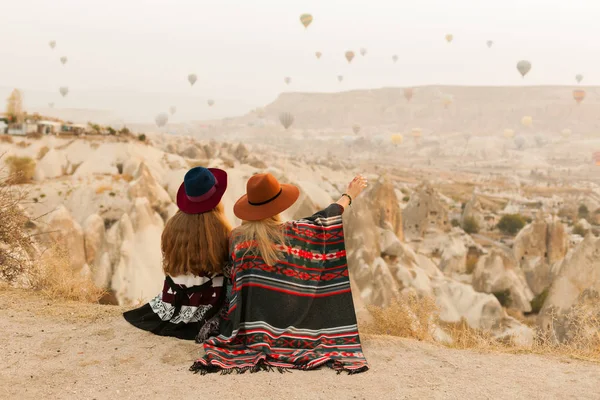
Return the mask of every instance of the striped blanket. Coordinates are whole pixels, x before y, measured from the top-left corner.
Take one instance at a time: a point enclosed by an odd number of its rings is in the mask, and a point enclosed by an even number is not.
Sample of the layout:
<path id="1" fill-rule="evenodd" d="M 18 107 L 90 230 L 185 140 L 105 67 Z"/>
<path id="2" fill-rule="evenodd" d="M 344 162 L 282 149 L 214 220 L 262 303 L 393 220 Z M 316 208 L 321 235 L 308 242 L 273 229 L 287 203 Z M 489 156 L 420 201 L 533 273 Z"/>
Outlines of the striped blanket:
<path id="1" fill-rule="evenodd" d="M 233 266 L 231 274 L 232 286 L 227 316 L 221 323 L 220 335 L 204 342 L 205 355 L 194 363 L 190 370 L 204 374 L 219 371 L 223 373 L 268 370 L 275 368 L 282 372 L 288 369 L 310 370 L 326 365 L 340 372 L 356 373 L 366 371 L 368 366 L 361 347 L 348 273 L 342 219 L 343 208 L 336 203 L 306 219 L 286 223 L 284 229 L 287 242 L 281 249 L 284 255 L 275 266 L 267 266 L 260 257 L 246 250 L 252 243 L 241 242 L 233 236 L 230 249 Z"/>

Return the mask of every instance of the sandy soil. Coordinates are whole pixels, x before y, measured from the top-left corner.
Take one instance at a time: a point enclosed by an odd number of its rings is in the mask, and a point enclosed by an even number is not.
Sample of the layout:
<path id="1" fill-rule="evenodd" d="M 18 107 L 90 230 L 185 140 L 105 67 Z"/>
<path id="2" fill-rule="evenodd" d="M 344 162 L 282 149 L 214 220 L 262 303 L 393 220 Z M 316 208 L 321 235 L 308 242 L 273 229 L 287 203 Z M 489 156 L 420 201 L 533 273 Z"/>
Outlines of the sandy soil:
<path id="1" fill-rule="evenodd" d="M 121 317 L 122 308 L 113 306 L 83 305 L 78 303 L 52 302 L 29 292 L 0 289 L 0 398 L 37 399 L 121 399 L 188 398 L 301 399 L 467 399 L 525 398 L 598 399 L 600 384 L 600 366 L 582 361 L 532 355 L 484 354 L 468 351 L 458 351 L 410 340 L 379 337 L 363 337 L 365 352 L 371 368 L 368 372 L 356 375 L 338 375 L 329 369 L 281 374 L 276 372 L 236 375 L 198 375 L 187 370 L 200 352 L 200 346 L 190 342 L 154 336 L 131 327 Z"/>

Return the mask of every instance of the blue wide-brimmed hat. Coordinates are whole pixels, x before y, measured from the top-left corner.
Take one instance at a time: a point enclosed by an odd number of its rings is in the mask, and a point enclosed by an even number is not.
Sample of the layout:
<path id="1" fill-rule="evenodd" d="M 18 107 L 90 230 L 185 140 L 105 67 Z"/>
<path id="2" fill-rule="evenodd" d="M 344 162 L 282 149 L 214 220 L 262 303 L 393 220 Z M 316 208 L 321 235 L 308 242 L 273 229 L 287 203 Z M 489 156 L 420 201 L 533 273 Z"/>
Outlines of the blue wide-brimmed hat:
<path id="1" fill-rule="evenodd" d="M 201 214 L 213 210 L 219 203 L 227 187 L 227 173 L 220 169 L 213 168 L 195 167 L 188 171 L 184 176 L 184 180 L 179 189 L 177 195 L 177 206 L 183 212 L 189 214 Z"/>

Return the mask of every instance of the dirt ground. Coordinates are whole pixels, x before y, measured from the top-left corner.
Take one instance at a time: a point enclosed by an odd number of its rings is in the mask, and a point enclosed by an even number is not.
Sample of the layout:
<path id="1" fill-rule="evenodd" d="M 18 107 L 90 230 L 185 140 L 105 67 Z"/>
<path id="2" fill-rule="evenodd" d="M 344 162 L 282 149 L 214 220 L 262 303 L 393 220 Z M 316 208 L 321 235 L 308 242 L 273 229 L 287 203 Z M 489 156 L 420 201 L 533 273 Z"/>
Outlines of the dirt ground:
<path id="1" fill-rule="evenodd" d="M 449 399 L 600 399 L 600 365 L 568 359 L 530 355 L 490 354 L 455 350 L 410 340 L 375 336 L 363 337 L 364 349 L 371 368 L 368 372 L 355 375 L 338 374 L 328 369 L 287 373 L 269 372 L 223 375 L 215 374 L 203 376 L 187 371 L 200 352 L 200 346 L 191 342 L 155 336 L 136 329 L 122 319 L 120 307 L 63 302 L 55 303 L 32 292 L 0 290 L 0 399 L 184 399 L 213 398 L 272 399 Z"/>

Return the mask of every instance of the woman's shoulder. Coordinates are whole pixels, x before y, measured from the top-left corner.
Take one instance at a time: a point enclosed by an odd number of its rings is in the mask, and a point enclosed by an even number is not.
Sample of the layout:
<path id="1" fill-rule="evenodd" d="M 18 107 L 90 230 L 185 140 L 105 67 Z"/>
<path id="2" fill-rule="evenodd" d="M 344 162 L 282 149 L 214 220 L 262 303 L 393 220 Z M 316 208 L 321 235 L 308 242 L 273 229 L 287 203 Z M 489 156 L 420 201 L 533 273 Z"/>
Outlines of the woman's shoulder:
<path id="1" fill-rule="evenodd" d="M 295 224 L 302 223 L 306 223 L 318 225 L 327 225 L 328 223 L 335 222 L 341 217 L 345 209 L 340 205 L 336 203 L 333 203 L 324 209 L 323 209 L 308 217 L 302 218 L 291 223 Z"/>

